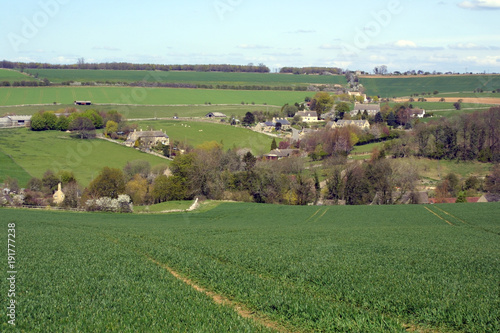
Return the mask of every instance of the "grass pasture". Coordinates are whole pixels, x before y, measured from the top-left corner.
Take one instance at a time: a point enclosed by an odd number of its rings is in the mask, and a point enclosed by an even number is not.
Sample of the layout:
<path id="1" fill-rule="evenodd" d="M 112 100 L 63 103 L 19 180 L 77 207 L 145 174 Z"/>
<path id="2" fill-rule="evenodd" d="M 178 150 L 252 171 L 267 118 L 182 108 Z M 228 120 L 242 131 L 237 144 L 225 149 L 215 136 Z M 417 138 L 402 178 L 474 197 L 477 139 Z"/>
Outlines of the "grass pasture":
<path id="1" fill-rule="evenodd" d="M 21 188 L 26 186 L 31 177 L 32 176 L 28 173 L 21 167 L 9 156 L 4 153 L 0 149 L 0 184 L 8 177 L 14 178 L 18 180 L 18 183 Z"/>
<path id="2" fill-rule="evenodd" d="M 76 106 L 72 104 L 66 105 L 25 106 L 18 106 L 0 107 L 0 115 L 8 113 L 14 113 L 20 115 L 32 115 L 40 110 L 53 111 L 58 111 L 63 112 L 65 108 L 74 107 L 79 110 L 96 109 L 102 111 L 116 110 L 122 114 L 128 119 L 153 118 L 171 118 L 177 114 L 180 118 L 203 117 L 210 112 L 221 112 L 229 116 L 234 115 L 238 117 L 243 117 L 247 112 L 260 111 L 280 111 L 281 107 L 266 105 L 243 105 L 239 104 L 231 105 L 181 105 L 151 106 L 141 105 L 137 106 L 107 105 Z"/>
<path id="3" fill-rule="evenodd" d="M 77 100 L 89 100 L 95 103 L 124 104 L 135 105 L 187 105 L 211 103 L 212 104 L 236 104 L 247 103 L 264 104 L 281 106 L 287 103 L 303 102 L 306 96 L 312 96 L 312 92 L 282 91 L 259 91 L 237 90 L 194 89 L 172 88 L 114 87 L 107 86 L 97 87 L 62 87 L 0 87 L 0 105 L 49 104 L 53 103 L 70 104 Z"/>
<path id="4" fill-rule="evenodd" d="M 93 82 L 136 82 L 140 81 L 166 83 L 181 83 L 214 85 L 226 85 L 249 86 L 253 85 L 264 86 L 306 86 L 309 84 L 341 84 L 345 85 L 347 83 L 345 77 L 341 75 L 296 75 L 273 73 L 242 73 L 220 72 L 165 71 L 145 71 L 123 70 L 82 70 L 60 69 L 26 69 L 26 72 L 33 75 L 38 73 L 39 77 L 48 78 L 51 82 L 58 83 L 66 81 Z"/>
<path id="5" fill-rule="evenodd" d="M 18 81 L 37 81 L 36 79 L 28 75 L 22 73 L 18 71 L 7 69 L 0 69 L 0 82 L 5 81 L 11 82 Z"/>
<path id="6" fill-rule="evenodd" d="M 429 332 L 498 332 L 500 328 L 500 296 L 498 289 L 500 243 L 499 204 L 472 204 L 381 206 L 292 207 L 268 205 L 224 203 L 209 211 L 163 215 L 79 213 L 1 209 L 0 242 L 6 247 L 8 223 L 16 223 L 16 257 L 19 262 L 16 295 L 17 326 L 13 329 L 3 321 L 0 328 L 4 332 L 19 331 L 42 332 L 92 331 L 123 332 L 150 331 L 245 332 L 274 331 L 261 326 L 261 322 L 272 323 L 283 331 L 304 332 L 404 332 L 408 329 Z M 209 296 L 172 276 L 167 267 L 213 294 Z M 243 319 L 232 307 L 245 307 L 255 320 Z M 232 301 L 218 306 L 212 299 L 216 295 Z M 2 278 L 3 302 L 7 302 L 7 280 Z"/>
<path id="7" fill-rule="evenodd" d="M 207 122 L 203 122 L 175 120 L 149 120 L 145 121 L 139 121 L 135 122 L 144 130 L 152 129 L 157 130 L 162 130 L 167 133 L 171 141 L 185 142 L 195 147 L 207 141 L 215 141 L 224 145 L 224 149 L 241 148 L 250 148 L 254 154 L 260 155 L 269 152 L 273 138 L 264 134 L 255 132 L 249 129 L 222 124 Z M 277 142 L 281 141 L 276 137 Z"/>
<path id="8" fill-rule="evenodd" d="M 465 92 L 470 93 L 479 88 L 489 91 L 500 88 L 500 75 L 459 75 L 455 76 L 444 76 L 412 77 L 410 76 L 378 78 L 360 77 L 359 82 L 365 87 L 367 95 L 379 95 L 383 97 L 394 97 L 409 96 L 416 93 L 432 93 L 436 90 L 440 93 L 460 93 Z"/>
<path id="9" fill-rule="evenodd" d="M 34 132 L 23 128 L 21 129 L 5 129 L 0 131 L 0 153 L 10 155 L 13 161 L 33 177 L 41 178 L 46 170 L 50 169 L 56 172 L 60 170 L 67 170 L 72 171 L 80 184 L 85 187 L 100 171 L 105 166 L 117 168 L 123 168 L 129 160 L 147 160 L 151 165 L 166 164 L 167 160 L 126 147 L 99 139 L 91 140 L 72 139 L 68 133 L 56 131 Z M 20 182 L 27 177 L 23 175 L 19 180 Z"/>

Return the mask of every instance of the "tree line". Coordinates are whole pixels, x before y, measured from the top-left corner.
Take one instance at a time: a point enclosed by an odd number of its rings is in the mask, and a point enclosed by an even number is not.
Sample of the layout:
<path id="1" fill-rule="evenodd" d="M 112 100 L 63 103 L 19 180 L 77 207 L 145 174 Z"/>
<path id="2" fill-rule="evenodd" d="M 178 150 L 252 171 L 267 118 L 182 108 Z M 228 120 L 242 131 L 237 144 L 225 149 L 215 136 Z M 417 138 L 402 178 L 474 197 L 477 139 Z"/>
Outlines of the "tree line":
<path id="1" fill-rule="evenodd" d="M 334 67 L 284 67 L 280 69 L 280 73 L 289 74 L 341 74 L 343 73 L 342 69 Z"/>
<path id="2" fill-rule="evenodd" d="M 209 72 L 244 72 L 269 73 L 270 69 L 263 64 L 253 65 L 254 64 L 242 65 L 216 64 L 198 65 L 180 64 L 176 65 L 150 64 L 137 64 L 125 62 L 90 63 L 86 63 L 83 59 L 79 59 L 78 64 L 54 64 L 34 62 L 13 62 L 5 60 L 0 61 L 0 68 L 15 69 L 15 68 L 28 69 L 81 69 L 104 70 L 146 70 L 150 71 L 154 70 L 167 71 L 186 71 Z"/>

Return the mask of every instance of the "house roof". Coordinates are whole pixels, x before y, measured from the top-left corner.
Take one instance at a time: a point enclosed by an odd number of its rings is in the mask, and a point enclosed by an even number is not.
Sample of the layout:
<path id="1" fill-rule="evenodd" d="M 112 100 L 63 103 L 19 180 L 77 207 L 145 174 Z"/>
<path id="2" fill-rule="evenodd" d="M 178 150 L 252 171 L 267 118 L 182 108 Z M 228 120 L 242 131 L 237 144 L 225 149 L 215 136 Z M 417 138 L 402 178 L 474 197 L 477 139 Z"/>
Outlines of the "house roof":
<path id="1" fill-rule="evenodd" d="M 136 132 L 132 132 L 138 137 L 162 137 L 169 138 L 167 137 L 169 136 L 161 131 L 134 131 Z"/>
<path id="2" fill-rule="evenodd" d="M 298 115 L 301 117 L 317 117 L 317 112 L 315 111 L 299 111 L 295 114 Z"/>
<path id="3" fill-rule="evenodd" d="M 365 110 L 380 111 L 380 105 L 378 104 L 355 104 L 353 111 L 355 110 L 357 111 L 361 110 Z"/>
<path id="4" fill-rule="evenodd" d="M 31 120 L 31 118 L 33 116 L 26 115 L 15 115 L 11 116 L 6 116 L 12 121 L 20 121 L 18 120 L 24 121 L 22 120 L 27 121 Z"/>
<path id="5" fill-rule="evenodd" d="M 275 119 L 276 123 L 278 122 L 282 124 L 280 125 L 290 125 L 290 122 L 286 119 Z"/>
<path id="6" fill-rule="evenodd" d="M 367 120 L 338 120 L 337 123 L 338 126 L 347 126 L 352 125 L 362 127 L 370 124 L 369 123 Z"/>
<path id="7" fill-rule="evenodd" d="M 211 117 L 209 116 L 216 117 L 227 117 L 226 115 L 220 112 L 211 112 L 207 114 L 206 117 Z"/>
<path id="8" fill-rule="evenodd" d="M 488 194 L 485 194 L 479 198 L 478 202 L 500 202 L 500 194 L 486 193 Z"/>
<path id="9" fill-rule="evenodd" d="M 265 123 L 264 121 L 265 126 L 270 126 L 274 127 L 275 125 L 275 123 L 270 121 L 266 121 Z"/>
<path id="10" fill-rule="evenodd" d="M 296 149 L 275 149 L 264 155 L 265 156 L 269 156 L 284 157 L 288 157 L 297 151 Z"/>

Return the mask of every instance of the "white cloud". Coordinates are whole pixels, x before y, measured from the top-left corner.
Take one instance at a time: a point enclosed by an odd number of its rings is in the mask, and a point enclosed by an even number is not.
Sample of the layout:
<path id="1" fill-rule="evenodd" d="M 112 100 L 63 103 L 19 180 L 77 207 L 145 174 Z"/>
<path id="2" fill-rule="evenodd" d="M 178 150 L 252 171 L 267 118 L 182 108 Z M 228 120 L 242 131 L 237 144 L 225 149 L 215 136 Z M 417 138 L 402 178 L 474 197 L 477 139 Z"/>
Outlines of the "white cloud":
<path id="1" fill-rule="evenodd" d="M 405 40 L 400 40 L 396 42 L 395 41 L 394 46 L 401 48 L 415 48 L 418 46 L 413 41 Z"/>
<path id="2" fill-rule="evenodd" d="M 250 44 L 242 44 L 238 45 L 238 48 L 245 49 L 269 49 L 270 47 L 262 45 Z"/>
<path id="3" fill-rule="evenodd" d="M 339 49 L 342 47 L 338 44 L 324 44 L 319 47 L 321 49 L 330 50 L 335 49 Z"/>
<path id="4" fill-rule="evenodd" d="M 458 43 L 449 45 L 450 50 L 451 49 L 462 50 L 484 50 L 489 48 L 473 43 Z"/>
<path id="5" fill-rule="evenodd" d="M 465 60 L 463 61 L 473 63 L 478 65 L 487 66 L 499 66 L 500 64 L 500 56 L 487 56 L 483 57 L 473 56 L 469 56 L 463 59 Z"/>
<path id="6" fill-rule="evenodd" d="M 463 1 L 458 4 L 459 7 L 466 9 L 500 9 L 500 0 L 474 0 L 472 1 Z"/>

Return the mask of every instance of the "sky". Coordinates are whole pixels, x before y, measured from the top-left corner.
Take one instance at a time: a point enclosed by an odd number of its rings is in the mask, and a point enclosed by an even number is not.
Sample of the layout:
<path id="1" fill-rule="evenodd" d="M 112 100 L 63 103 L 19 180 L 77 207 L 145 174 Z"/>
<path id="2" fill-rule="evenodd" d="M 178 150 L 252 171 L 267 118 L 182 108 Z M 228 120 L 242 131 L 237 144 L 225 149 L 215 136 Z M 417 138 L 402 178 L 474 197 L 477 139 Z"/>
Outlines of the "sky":
<path id="1" fill-rule="evenodd" d="M 500 73 L 500 31 L 497 24 L 500 17 L 500 0 L 423 0 L 419 1 L 401 0 L 358 0 L 354 1 L 298 0 L 188 0 L 181 1 L 125 0 L 38 0 L 4 1 L 0 17 L 0 60 L 62 64 L 75 64 L 80 57 L 87 62 L 121 62 L 167 64 L 227 64 L 242 65 L 263 63 L 273 71 L 286 66 L 300 67 L 320 66 L 372 72 L 375 66 L 386 65 L 389 72 L 413 70 L 448 72 Z"/>

